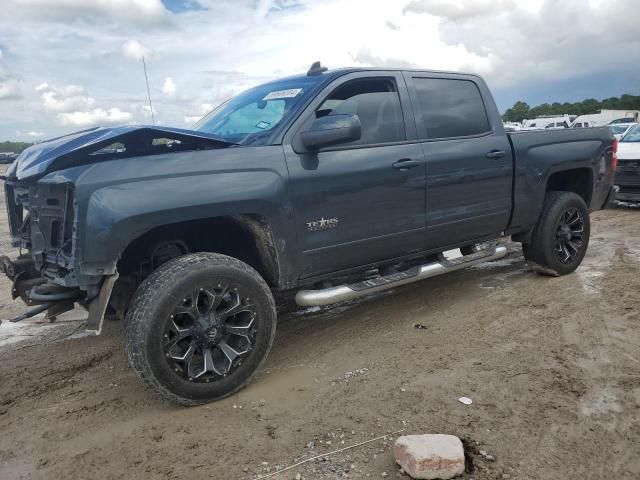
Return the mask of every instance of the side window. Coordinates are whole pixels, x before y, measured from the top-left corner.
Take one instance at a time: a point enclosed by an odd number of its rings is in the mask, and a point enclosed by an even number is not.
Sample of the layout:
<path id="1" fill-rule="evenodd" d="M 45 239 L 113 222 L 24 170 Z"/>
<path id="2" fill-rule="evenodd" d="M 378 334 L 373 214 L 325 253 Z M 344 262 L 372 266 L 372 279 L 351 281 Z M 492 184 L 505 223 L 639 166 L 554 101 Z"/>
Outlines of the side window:
<path id="1" fill-rule="evenodd" d="M 328 115 L 343 114 L 357 114 L 362 126 L 362 135 L 360 139 L 346 145 L 362 145 L 394 142 L 406 140 L 406 134 L 399 94 L 394 80 L 386 78 L 370 78 L 349 82 L 339 87 L 327 97 L 315 112 L 316 118 Z"/>
<path id="2" fill-rule="evenodd" d="M 472 81 L 464 80 L 423 78 L 415 77 L 413 79 L 428 138 L 433 139 L 459 137 L 482 134 L 491 131 L 483 101 L 477 86 Z"/>

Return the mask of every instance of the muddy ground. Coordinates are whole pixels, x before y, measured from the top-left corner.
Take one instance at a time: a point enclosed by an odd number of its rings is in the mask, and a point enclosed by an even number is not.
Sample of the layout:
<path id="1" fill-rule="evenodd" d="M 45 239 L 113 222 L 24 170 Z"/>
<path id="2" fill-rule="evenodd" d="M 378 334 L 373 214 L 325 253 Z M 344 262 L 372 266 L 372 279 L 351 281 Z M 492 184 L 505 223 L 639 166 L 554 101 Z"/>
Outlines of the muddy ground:
<path id="1" fill-rule="evenodd" d="M 119 324 L 111 321 L 102 337 L 81 337 L 81 313 L 75 312 L 51 326 L 38 317 L 22 326 L 0 325 L 0 479 L 114 479 L 127 478 L 254 479 L 295 462 L 403 429 L 405 433 L 449 433 L 465 438 L 468 456 L 466 478 L 559 479 L 640 479 L 640 209 L 620 208 L 594 214 L 592 242 L 583 265 L 577 273 L 561 278 L 542 278 L 528 269 L 517 246 L 505 260 L 413 284 L 361 302 L 313 311 L 282 314 L 272 355 L 250 386 L 231 398 L 205 406 L 184 408 L 162 403 L 140 383 L 126 363 Z M 314 461 L 270 478 L 391 478 L 402 477 L 389 452 L 396 435 Z M 6 318 L 24 309 L 8 297 L 8 282 L 0 280 L 0 318 Z M 474 399 L 470 406 L 456 400 L 463 395 Z M 480 450 L 495 458 L 487 459 Z"/>

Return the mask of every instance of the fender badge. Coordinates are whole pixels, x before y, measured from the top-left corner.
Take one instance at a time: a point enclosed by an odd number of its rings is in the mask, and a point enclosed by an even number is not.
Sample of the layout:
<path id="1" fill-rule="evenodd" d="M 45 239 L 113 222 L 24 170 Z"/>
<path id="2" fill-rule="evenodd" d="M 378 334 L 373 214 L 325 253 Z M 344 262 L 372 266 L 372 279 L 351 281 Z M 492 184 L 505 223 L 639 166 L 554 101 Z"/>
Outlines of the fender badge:
<path id="1" fill-rule="evenodd" d="M 335 228 L 338 226 L 339 218 L 333 218 L 325 219 L 323 216 L 320 220 L 312 221 L 306 223 L 307 230 L 311 232 L 325 230 Z"/>

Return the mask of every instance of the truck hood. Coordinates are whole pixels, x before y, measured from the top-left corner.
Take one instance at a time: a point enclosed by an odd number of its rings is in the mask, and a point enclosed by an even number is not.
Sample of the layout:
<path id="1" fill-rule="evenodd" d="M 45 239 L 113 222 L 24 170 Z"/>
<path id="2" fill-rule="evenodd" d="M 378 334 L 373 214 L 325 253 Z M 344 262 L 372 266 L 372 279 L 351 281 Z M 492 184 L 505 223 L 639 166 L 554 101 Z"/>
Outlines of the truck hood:
<path id="1" fill-rule="evenodd" d="M 640 159 L 640 142 L 620 142 L 618 145 L 618 154 L 617 152 L 618 159 L 622 160 L 631 159 L 635 160 Z"/>
<path id="2" fill-rule="evenodd" d="M 201 132 L 175 128 L 137 125 L 106 128 L 98 127 L 81 131 L 42 142 L 32 146 L 23 151 L 8 169 L 6 173 L 7 178 L 15 178 L 22 180 L 41 176 L 51 171 L 63 168 L 106 160 L 110 158 L 122 158 L 198 149 L 223 148 L 234 145 L 215 136 Z M 112 155 L 96 154 L 99 150 L 119 142 L 125 146 L 125 152 L 116 152 Z M 154 144 L 153 139 L 169 139 L 178 147 L 171 148 L 172 143 Z"/>

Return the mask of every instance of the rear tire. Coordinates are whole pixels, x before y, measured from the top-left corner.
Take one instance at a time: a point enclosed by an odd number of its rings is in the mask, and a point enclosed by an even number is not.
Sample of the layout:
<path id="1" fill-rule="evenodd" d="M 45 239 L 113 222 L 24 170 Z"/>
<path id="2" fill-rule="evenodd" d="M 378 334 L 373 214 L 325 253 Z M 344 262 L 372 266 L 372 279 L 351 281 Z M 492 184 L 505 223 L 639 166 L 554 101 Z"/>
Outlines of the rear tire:
<path id="1" fill-rule="evenodd" d="M 522 248 L 525 258 L 532 263 L 538 272 L 544 275 L 559 276 L 571 273 L 581 264 L 589 244 L 590 226 L 589 211 L 582 197 L 572 192 L 558 191 L 549 191 L 546 196 L 541 214 L 533 232 L 531 243 L 523 244 Z"/>
<path id="2" fill-rule="evenodd" d="M 236 392 L 246 384 L 268 355 L 275 336 L 276 324 L 276 311 L 271 291 L 263 279 L 253 268 L 237 259 L 215 253 L 196 253 L 179 257 L 164 264 L 150 275 L 136 291 L 127 314 L 125 333 L 126 350 L 132 367 L 145 384 L 167 401 L 184 405 L 196 405 L 223 398 Z"/>

